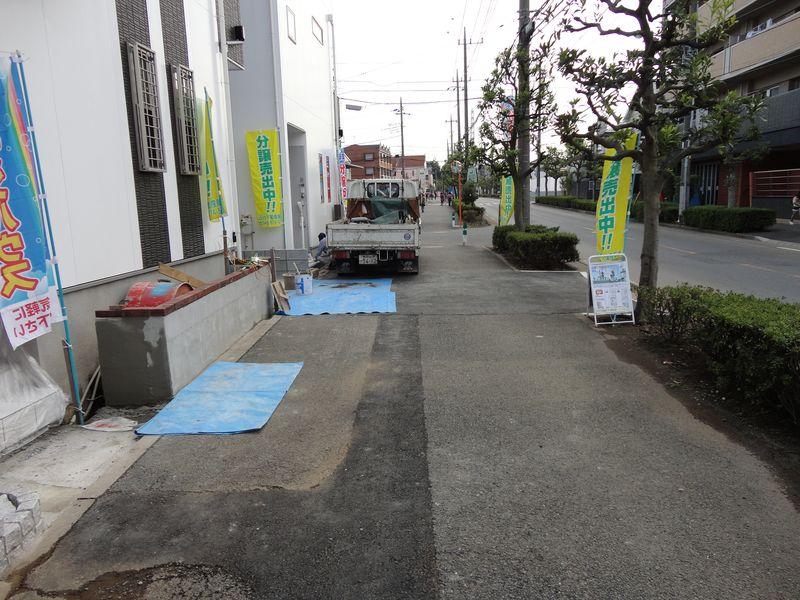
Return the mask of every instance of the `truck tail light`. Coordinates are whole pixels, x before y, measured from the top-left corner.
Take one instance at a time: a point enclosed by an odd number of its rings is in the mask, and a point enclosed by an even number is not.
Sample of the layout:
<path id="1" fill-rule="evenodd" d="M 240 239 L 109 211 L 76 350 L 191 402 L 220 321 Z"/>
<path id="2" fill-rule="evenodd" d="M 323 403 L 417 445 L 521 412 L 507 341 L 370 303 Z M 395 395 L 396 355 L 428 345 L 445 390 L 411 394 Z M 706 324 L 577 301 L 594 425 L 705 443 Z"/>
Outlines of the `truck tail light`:
<path id="1" fill-rule="evenodd" d="M 350 254 L 349 251 L 345 250 L 334 250 L 332 253 L 332 257 L 335 259 L 348 259 Z"/>
<path id="2" fill-rule="evenodd" d="M 415 259 L 416 255 L 415 251 L 400 251 L 399 254 L 399 258 L 402 259 L 408 260 L 409 259 Z"/>

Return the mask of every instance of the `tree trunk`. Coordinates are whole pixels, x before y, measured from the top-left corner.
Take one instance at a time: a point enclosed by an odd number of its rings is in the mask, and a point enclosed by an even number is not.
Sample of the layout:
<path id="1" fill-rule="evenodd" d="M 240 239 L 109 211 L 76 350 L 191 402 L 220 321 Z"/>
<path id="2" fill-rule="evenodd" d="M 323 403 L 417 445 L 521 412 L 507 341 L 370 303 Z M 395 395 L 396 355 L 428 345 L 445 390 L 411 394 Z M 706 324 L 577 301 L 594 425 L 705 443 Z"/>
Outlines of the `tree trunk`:
<path id="1" fill-rule="evenodd" d="M 639 287 L 657 287 L 658 275 L 658 242 L 659 230 L 660 196 L 664 181 L 663 177 L 658 171 L 655 146 L 652 140 L 645 137 L 642 142 L 641 180 L 641 198 L 644 205 L 644 234 L 641 255 L 641 268 L 639 282 Z M 639 322 L 643 306 L 641 302 L 637 302 L 636 311 L 636 317 Z"/>
<path id="2" fill-rule="evenodd" d="M 549 194 L 549 190 L 548 177 L 545 173 L 544 181 L 545 187 L 545 196 L 548 196 Z"/>
<path id="3" fill-rule="evenodd" d="M 524 205 L 523 194 L 524 192 L 522 182 L 524 178 L 517 176 L 511 176 L 514 183 L 514 222 L 517 229 L 521 231 L 525 228 L 523 211 Z"/>

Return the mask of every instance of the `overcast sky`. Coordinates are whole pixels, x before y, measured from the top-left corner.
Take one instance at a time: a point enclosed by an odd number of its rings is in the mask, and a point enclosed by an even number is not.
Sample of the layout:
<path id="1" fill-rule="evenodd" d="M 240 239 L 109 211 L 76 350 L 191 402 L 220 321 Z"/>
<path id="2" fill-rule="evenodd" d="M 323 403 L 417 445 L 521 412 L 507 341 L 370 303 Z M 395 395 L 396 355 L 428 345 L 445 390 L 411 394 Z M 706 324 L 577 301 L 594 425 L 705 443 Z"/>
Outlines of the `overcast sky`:
<path id="1" fill-rule="evenodd" d="M 480 98 L 480 88 L 489 72 L 498 51 L 514 41 L 517 25 L 517 0 L 406 0 L 402 2 L 379 0 L 334 0 L 333 7 L 336 30 L 339 94 L 342 98 L 342 122 L 345 144 L 383 142 L 397 155 L 400 151 L 399 116 L 393 113 L 402 95 L 405 111 L 405 148 L 407 154 L 421 154 L 444 161 L 450 132 L 449 117 L 456 118 L 454 80 L 457 68 L 463 74 L 463 47 L 457 44 L 466 27 L 468 43 L 483 40 L 482 44 L 468 46 L 469 94 L 471 98 Z M 344 104 L 353 102 L 344 99 L 362 100 L 364 108 L 359 112 L 344 110 Z M 477 103 L 474 99 L 469 105 L 474 120 Z"/>
<path id="2" fill-rule="evenodd" d="M 459 45 L 466 27 L 467 41 L 477 43 L 467 46 L 471 124 L 475 119 L 482 85 L 492 68 L 494 59 L 499 51 L 515 42 L 518 23 L 518 0 L 406 0 L 402 2 L 382 0 L 334 0 L 332 4 L 336 30 L 336 46 L 344 144 L 384 142 L 395 155 L 400 153 L 399 116 L 394 112 L 402 95 L 405 113 L 405 148 L 407 154 L 421 154 L 444 161 L 450 132 L 449 118 L 457 119 L 454 84 L 456 69 L 463 75 L 463 46 Z M 570 43 L 597 51 L 605 49 L 607 54 L 620 42 L 619 38 L 596 44 L 597 37 L 584 34 L 578 39 L 570 37 Z M 563 110 L 574 95 L 571 86 L 563 80 L 556 79 L 552 87 Z M 345 103 L 364 106 L 360 112 L 345 110 Z M 545 137 L 544 144 L 558 144 L 553 134 Z"/>

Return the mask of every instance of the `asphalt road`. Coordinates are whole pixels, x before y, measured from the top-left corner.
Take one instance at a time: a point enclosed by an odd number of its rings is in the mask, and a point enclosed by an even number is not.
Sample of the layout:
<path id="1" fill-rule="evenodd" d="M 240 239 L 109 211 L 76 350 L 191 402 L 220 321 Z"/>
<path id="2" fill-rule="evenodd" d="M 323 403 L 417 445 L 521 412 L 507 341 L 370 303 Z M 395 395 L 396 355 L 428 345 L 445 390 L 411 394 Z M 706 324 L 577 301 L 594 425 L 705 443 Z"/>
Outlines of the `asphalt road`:
<path id="1" fill-rule="evenodd" d="M 660 227 L 659 284 L 664 285 L 684 282 L 767 297 L 783 298 L 793 302 L 800 302 L 800 245 L 792 243 L 768 242 L 667 227 Z M 580 237 L 579 251 L 583 260 L 595 253 L 594 218 L 593 214 L 533 204 L 531 211 L 532 222 L 559 227 L 564 231 L 576 233 Z M 627 252 L 633 280 L 638 280 L 643 229 L 642 224 L 631 221 L 627 235 Z M 487 207 L 487 213 L 492 216 L 497 214 L 498 199 L 481 199 L 481 203 Z"/>
<path id="2" fill-rule="evenodd" d="M 492 228 L 470 229 L 467 246 L 462 246 L 459 231 L 448 228 L 448 209 L 429 205 L 425 214 L 422 274 L 394 278 L 397 314 L 284 317 L 241 359 L 247 362 L 304 361 L 304 368 L 272 418 L 260 432 L 227 436 L 162 437 L 74 526 L 25 577 L 15 599 L 336 599 L 556 599 L 579 598 L 794 599 L 800 589 L 800 518 L 779 476 L 753 452 L 698 419 L 641 367 L 623 361 L 583 315 L 587 283 L 578 272 L 515 272 L 486 249 Z"/>

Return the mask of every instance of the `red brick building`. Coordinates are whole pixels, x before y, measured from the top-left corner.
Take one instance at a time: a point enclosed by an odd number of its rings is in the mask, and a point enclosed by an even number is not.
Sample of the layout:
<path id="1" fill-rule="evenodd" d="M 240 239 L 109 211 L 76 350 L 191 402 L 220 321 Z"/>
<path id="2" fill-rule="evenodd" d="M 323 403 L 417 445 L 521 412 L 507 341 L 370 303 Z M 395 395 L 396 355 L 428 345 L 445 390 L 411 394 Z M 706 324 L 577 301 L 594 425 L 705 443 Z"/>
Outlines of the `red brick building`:
<path id="1" fill-rule="evenodd" d="M 385 178 L 393 176 L 393 168 L 391 154 L 389 148 L 381 144 L 364 145 L 355 144 L 344 147 L 344 152 L 354 165 L 361 168 L 352 168 L 352 179 L 362 179 Z"/>

